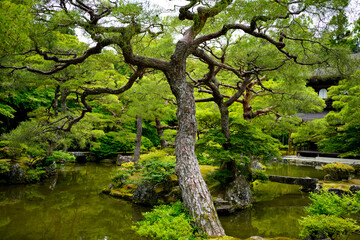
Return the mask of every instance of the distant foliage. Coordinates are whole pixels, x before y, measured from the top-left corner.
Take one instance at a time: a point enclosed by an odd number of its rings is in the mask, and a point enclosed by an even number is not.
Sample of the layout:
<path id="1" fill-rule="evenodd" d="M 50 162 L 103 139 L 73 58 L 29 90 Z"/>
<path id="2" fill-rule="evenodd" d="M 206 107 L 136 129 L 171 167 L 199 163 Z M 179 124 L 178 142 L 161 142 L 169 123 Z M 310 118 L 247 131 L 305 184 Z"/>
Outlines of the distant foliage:
<path id="1" fill-rule="evenodd" d="M 270 179 L 269 178 L 265 172 L 264 170 L 253 170 L 252 168 L 251 173 L 251 180 L 252 182 L 258 180 L 262 182 L 266 182 Z"/>
<path id="2" fill-rule="evenodd" d="M 196 154 L 197 159 L 199 164 L 202 165 L 215 165 L 215 160 L 208 155 L 209 154 L 203 153 L 200 153 Z"/>
<path id="3" fill-rule="evenodd" d="M 266 161 L 282 156 L 279 150 L 280 148 L 280 143 L 279 141 L 264 133 L 250 123 L 244 120 L 243 121 L 239 120 L 231 125 L 231 146 L 225 149 L 221 146 L 227 142 L 220 128 L 212 129 L 207 132 L 197 143 L 197 151 L 208 154 L 211 158 L 215 159 L 218 164 L 224 161 L 228 161 L 232 159 L 237 159 L 240 161 L 249 161 L 249 157 Z"/>
<path id="4" fill-rule="evenodd" d="M 334 100 L 333 105 L 337 110 L 329 113 L 325 118 L 329 126 L 327 130 L 327 135 L 325 139 L 319 142 L 318 146 L 321 151 L 328 152 L 340 152 L 342 157 L 353 156 L 360 155 L 360 135 L 358 134 L 360 131 L 360 112 L 356 110 L 360 104 L 360 71 L 357 70 L 353 75 L 348 78 L 341 80 L 338 85 L 330 87 L 329 96 Z M 359 68 L 355 63 L 352 67 Z M 359 29 L 359 22 L 357 27 Z"/>
<path id="5" fill-rule="evenodd" d="M 124 153 L 128 152 L 133 151 L 135 144 L 136 133 L 123 132 L 119 132 L 109 132 L 102 136 L 97 138 L 93 144 L 94 146 L 90 148 L 91 154 L 97 158 L 100 159 L 113 156 L 118 153 Z M 151 141 L 145 137 L 142 137 L 142 149 L 147 150 L 154 146 Z"/>
<path id="6" fill-rule="evenodd" d="M 49 165 L 53 163 L 53 162 L 57 163 L 66 162 L 75 162 L 76 158 L 76 157 L 69 153 L 61 151 L 54 151 L 51 156 L 50 156 L 45 159 L 45 165 Z"/>
<path id="7" fill-rule="evenodd" d="M 172 205 L 161 205 L 156 207 L 150 212 L 143 213 L 145 220 L 136 223 L 137 227 L 133 227 L 136 231 L 138 235 L 151 239 L 158 240 L 182 240 L 195 239 L 194 234 L 196 231 L 192 224 L 192 220 L 188 213 L 183 206 L 181 202 L 177 202 Z"/>

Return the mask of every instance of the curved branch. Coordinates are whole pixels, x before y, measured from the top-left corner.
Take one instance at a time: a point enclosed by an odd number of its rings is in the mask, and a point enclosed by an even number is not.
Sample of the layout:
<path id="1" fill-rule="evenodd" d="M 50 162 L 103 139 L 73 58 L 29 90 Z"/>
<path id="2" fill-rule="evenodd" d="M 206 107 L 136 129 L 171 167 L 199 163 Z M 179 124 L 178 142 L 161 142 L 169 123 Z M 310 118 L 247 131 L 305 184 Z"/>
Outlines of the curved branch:
<path id="1" fill-rule="evenodd" d="M 86 113 L 91 112 L 92 112 L 92 108 L 86 100 L 86 98 L 90 95 L 98 95 L 103 93 L 114 94 L 118 94 L 122 93 L 131 88 L 135 81 L 143 76 L 144 72 L 145 72 L 145 68 L 141 67 L 139 67 L 131 76 L 126 84 L 122 87 L 117 89 L 103 88 L 85 89 L 83 93 L 81 95 L 81 102 L 85 108 L 78 117 L 74 118 L 68 117 L 68 120 L 64 122 L 62 126 L 55 129 L 56 130 L 70 131 L 73 125 L 80 121 L 81 119 L 85 117 Z"/>

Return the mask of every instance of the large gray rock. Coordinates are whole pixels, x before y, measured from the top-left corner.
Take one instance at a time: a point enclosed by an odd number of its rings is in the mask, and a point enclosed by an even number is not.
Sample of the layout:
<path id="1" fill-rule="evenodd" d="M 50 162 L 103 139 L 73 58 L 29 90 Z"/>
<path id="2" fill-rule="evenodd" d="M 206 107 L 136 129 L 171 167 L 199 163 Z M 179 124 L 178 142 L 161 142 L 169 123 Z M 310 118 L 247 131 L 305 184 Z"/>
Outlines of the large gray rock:
<path id="1" fill-rule="evenodd" d="M 335 188 L 329 188 L 328 187 L 327 192 L 333 193 L 341 197 L 342 197 L 342 196 L 347 194 L 347 191 L 341 189 Z"/>
<path id="2" fill-rule="evenodd" d="M 236 207 L 234 206 L 229 202 L 224 200 L 225 199 L 219 198 L 217 198 L 213 200 L 216 210 L 219 215 L 227 215 L 232 214 L 236 212 Z"/>
<path id="3" fill-rule="evenodd" d="M 353 193 L 355 193 L 359 191 L 360 191 L 360 186 L 356 185 L 352 185 L 349 190 Z"/>
<path id="4" fill-rule="evenodd" d="M 250 169 L 251 168 L 255 170 L 265 170 L 266 168 L 264 165 L 257 161 L 253 161 L 250 165 Z"/>
<path id="5" fill-rule="evenodd" d="M 251 197 L 252 197 L 250 188 L 248 183 L 244 177 L 243 176 L 239 176 L 231 183 L 230 183 L 225 192 L 224 196 L 224 200 L 227 201 L 236 208 L 243 208 L 247 206 L 251 203 Z"/>
<path id="6" fill-rule="evenodd" d="M 9 183 L 16 184 L 26 183 L 25 182 L 25 175 L 24 170 L 20 167 L 18 163 L 10 167 L 10 170 L 8 175 L 8 179 Z"/>
<path id="7" fill-rule="evenodd" d="M 172 202 L 177 200 L 181 197 L 179 191 L 174 191 L 176 184 L 177 186 L 177 181 L 171 181 L 159 183 L 155 183 L 147 181 L 145 181 L 139 185 L 135 190 L 132 196 L 132 199 L 134 203 L 145 205 L 153 205 L 165 202 Z"/>
<path id="8" fill-rule="evenodd" d="M 134 161 L 133 157 L 129 156 L 124 156 L 119 154 L 117 157 L 117 161 L 116 163 L 121 166 L 123 164 L 121 163 L 132 162 Z"/>
<path id="9" fill-rule="evenodd" d="M 54 163 L 50 165 L 45 169 L 46 171 L 47 176 L 53 176 L 57 174 L 58 170 L 56 166 L 56 162 L 54 160 Z"/>

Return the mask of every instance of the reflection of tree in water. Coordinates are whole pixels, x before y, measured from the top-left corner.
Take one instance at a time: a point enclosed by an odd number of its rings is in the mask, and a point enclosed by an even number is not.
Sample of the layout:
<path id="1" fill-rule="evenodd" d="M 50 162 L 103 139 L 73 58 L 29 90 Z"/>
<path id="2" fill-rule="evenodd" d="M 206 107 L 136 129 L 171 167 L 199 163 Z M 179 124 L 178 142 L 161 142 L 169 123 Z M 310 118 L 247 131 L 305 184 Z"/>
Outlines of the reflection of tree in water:
<path id="1" fill-rule="evenodd" d="M 258 235 L 265 237 L 275 236 L 298 237 L 299 231 L 298 220 L 304 215 L 304 211 L 303 207 L 288 207 L 284 208 L 278 207 L 267 207 L 269 208 L 264 208 L 259 211 L 257 210 L 252 219 L 252 226 L 257 229 Z"/>
<path id="2" fill-rule="evenodd" d="M 85 165 L 78 171 L 74 172 L 59 172 L 59 177 L 53 190 L 49 187 L 54 184 L 50 179 L 42 183 L 23 186 L 4 186 L 4 193 L 0 194 L 0 213 L 2 221 L 0 221 L 0 235 L 2 239 L 52 239 L 56 240 L 71 239 L 117 239 L 136 239 L 134 233 L 131 229 L 132 224 L 141 218 L 141 212 L 143 208 L 133 205 L 121 200 L 111 198 L 105 195 L 100 194 L 102 188 L 110 182 L 112 168 L 108 167 L 100 167 L 90 164 L 89 166 Z M 11 207 L 7 207 L 3 202 L 12 202 Z"/>
<path id="3" fill-rule="evenodd" d="M 299 191 L 300 186 L 296 185 L 283 184 L 281 183 L 270 182 L 262 183 L 257 181 L 253 183 L 254 198 L 256 202 L 263 201 L 268 201 L 286 194 L 297 194 L 297 193 L 301 194 Z"/>
<path id="4" fill-rule="evenodd" d="M 279 198 L 275 199 L 271 201 L 258 203 L 255 205 L 252 211 L 252 227 L 257 230 L 257 234 L 266 237 L 275 236 L 298 237 L 299 229 L 298 220 L 302 217 L 306 215 L 304 207 L 310 203 L 307 197 L 299 198 L 299 195 L 286 195 Z"/>

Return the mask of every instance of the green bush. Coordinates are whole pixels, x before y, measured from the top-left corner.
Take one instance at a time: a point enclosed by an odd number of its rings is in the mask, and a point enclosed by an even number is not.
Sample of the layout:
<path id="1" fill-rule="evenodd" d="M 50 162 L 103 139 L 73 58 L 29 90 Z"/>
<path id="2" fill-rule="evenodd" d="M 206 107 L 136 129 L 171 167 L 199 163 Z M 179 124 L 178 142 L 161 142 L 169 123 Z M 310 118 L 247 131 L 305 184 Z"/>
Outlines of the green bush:
<path id="1" fill-rule="evenodd" d="M 253 170 L 252 168 L 251 173 L 251 181 L 254 181 L 258 180 L 262 182 L 265 182 L 269 180 L 269 179 L 264 170 Z"/>
<path id="2" fill-rule="evenodd" d="M 30 183 L 34 183 L 40 181 L 42 177 L 45 177 L 46 173 L 46 171 L 42 168 L 38 168 L 36 169 L 31 169 L 26 171 L 25 175 L 26 181 Z"/>
<path id="3" fill-rule="evenodd" d="M 331 179 L 336 180 L 348 179 L 351 173 L 355 172 L 355 169 L 351 166 L 350 165 L 337 162 L 335 163 L 333 163 L 322 166 L 322 169 L 327 173 L 330 175 Z"/>
<path id="4" fill-rule="evenodd" d="M 0 161 L 0 173 L 8 172 L 9 171 L 10 163 L 6 161 Z"/>
<path id="5" fill-rule="evenodd" d="M 360 229 L 360 227 L 356 225 L 356 221 L 347 217 L 360 211 L 360 192 L 353 195 L 345 195 L 341 197 L 333 193 L 323 192 L 317 194 L 313 193 L 309 196 L 312 202 L 306 211 L 313 215 L 306 217 L 299 221 L 301 228 L 300 237 L 325 238 L 329 238 L 333 240 L 342 240 L 347 239 L 352 232 Z"/>
<path id="6" fill-rule="evenodd" d="M 145 180 L 158 183 L 170 180 L 171 175 L 175 174 L 175 169 L 176 161 L 174 156 L 168 156 L 162 151 L 156 151 L 158 152 L 148 154 L 148 156 L 142 157 L 141 162 L 141 166 L 143 167 L 141 176 Z"/>
<path id="7" fill-rule="evenodd" d="M 233 175 L 231 171 L 227 169 L 218 169 L 218 170 L 211 173 L 207 175 L 207 181 L 212 184 L 218 182 L 220 188 L 221 188 L 228 185 L 233 179 Z"/>
<path id="8" fill-rule="evenodd" d="M 314 193 L 310 193 L 310 199 L 312 202 L 306 209 L 307 212 L 313 215 L 321 215 L 323 214 L 328 215 L 332 215 L 340 217 L 347 217 L 360 211 L 360 203 L 359 199 L 360 194 L 358 193 L 355 195 L 345 195 L 341 197 L 333 193 L 328 192 L 324 191 L 318 194 Z"/>
<path id="9" fill-rule="evenodd" d="M 122 183 L 127 183 L 126 180 L 128 180 L 131 176 L 136 170 L 135 169 L 134 162 L 128 162 L 122 164 L 120 169 L 116 170 L 115 176 L 112 179 L 112 181 L 119 185 L 124 184 Z"/>
<path id="10" fill-rule="evenodd" d="M 324 239 L 329 238 L 332 240 L 343 240 L 348 239 L 349 235 L 354 231 L 360 229 L 356 224 L 356 221 L 352 219 L 344 219 L 336 216 L 328 215 L 315 215 L 311 216 L 308 216 L 299 221 L 302 228 L 300 236 L 304 238 L 310 236 L 314 238 Z"/>
<path id="11" fill-rule="evenodd" d="M 141 236 L 156 240 L 158 239 L 165 240 L 181 240 L 194 239 L 194 233 L 196 232 L 192 224 L 192 220 L 183 206 L 181 202 L 177 202 L 172 205 L 161 205 L 156 207 L 150 212 L 143 213 L 145 220 L 136 223 L 137 226 L 134 226 L 133 229 Z"/>
<path id="12" fill-rule="evenodd" d="M 95 145 L 89 149 L 92 155 L 99 159 L 102 159 L 113 156 L 121 152 L 123 153 L 130 152 L 134 150 L 136 135 L 135 133 L 123 132 L 109 132 L 102 136 L 97 138 L 93 145 Z M 142 150 L 147 150 L 153 147 L 153 145 L 151 141 L 145 137 L 142 137 L 141 146 Z"/>
<path id="13" fill-rule="evenodd" d="M 54 151 L 51 156 L 47 157 L 45 160 L 45 165 L 47 166 L 53 163 L 53 162 L 57 163 L 61 163 L 63 161 L 70 162 L 74 162 L 76 159 L 76 157 L 69 153 L 61 151 Z"/>

